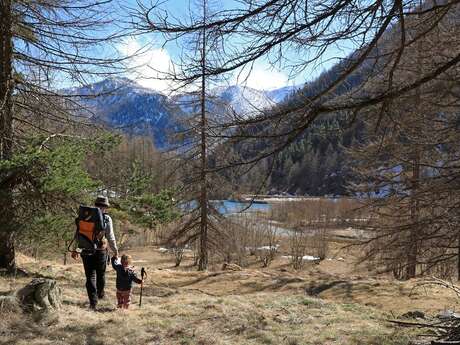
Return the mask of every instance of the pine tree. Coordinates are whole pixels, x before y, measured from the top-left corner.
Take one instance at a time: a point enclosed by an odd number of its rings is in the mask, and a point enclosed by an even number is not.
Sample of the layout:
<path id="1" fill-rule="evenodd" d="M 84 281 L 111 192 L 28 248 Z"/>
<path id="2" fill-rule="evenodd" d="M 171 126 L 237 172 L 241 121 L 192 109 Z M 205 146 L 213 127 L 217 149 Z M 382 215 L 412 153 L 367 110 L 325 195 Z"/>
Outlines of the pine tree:
<path id="1" fill-rule="evenodd" d="M 48 149 L 54 140 L 73 137 L 68 131 L 75 130 L 76 136 L 83 134 L 81 127 L 75 126 L 75 118 L 71 118 L 81 107 L 74 101 L 64 97 L 56 91 L 56 87 L 64 80 L 70 81 L 83 80 L 90 74 L 102 75 L 106 72 L 114 72 L 122 66 L 117 58 L 101 58 L 98 49 L 112 39 L 120 38 L 121 34 L 106 31 L 106 36 L 95 29 L 102 27 L 107 28 L 110 2 L 100 2 L 95 0 L 55 1 L 32 0 L 26 1 L 2 0 L 0 4 L 1 21 L 0 26 L 0 160 L 3 168 L 0 177 L 0 248 L 0 267 L 11 272 L 15 269 L 14 239 L 18 229 L 16 220 L 19 216 L 12 207 L 16 201 L 14 193 L 23 173 L 15 163 L 15 155 L 22 155 L 28 148 L 31 141 L 35 137 L 35 148 Z"/>

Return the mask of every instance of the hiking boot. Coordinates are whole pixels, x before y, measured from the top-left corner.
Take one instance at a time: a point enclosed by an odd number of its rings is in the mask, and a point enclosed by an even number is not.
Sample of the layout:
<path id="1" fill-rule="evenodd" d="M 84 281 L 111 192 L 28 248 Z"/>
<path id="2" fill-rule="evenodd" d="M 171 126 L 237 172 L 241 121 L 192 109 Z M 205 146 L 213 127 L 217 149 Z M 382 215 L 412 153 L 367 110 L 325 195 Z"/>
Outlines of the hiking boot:
<path id="1" fill-rule="evenodd" d="M 90 304 L 89 308 L 91 309 L 89 310 L 96 311 L 96 304 Z"/>
<path id="2" fill-rule="evenodd" d="M 98 299 L 102 299 L 100 300 L 104 299 L 105 295 L 105 293 L 103 292 L 99 293 L 98 294 Z"/>

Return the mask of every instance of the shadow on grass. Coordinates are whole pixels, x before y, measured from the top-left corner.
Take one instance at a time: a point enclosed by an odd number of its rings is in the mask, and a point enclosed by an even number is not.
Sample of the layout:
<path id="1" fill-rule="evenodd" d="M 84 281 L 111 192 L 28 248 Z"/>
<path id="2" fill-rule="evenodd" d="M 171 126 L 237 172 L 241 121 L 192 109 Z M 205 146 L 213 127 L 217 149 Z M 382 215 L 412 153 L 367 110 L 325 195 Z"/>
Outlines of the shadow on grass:
<path id="1" fill-rule="evenodd" d="M 352 293 L 351 292 L 351 286 L 350 282 L 343 280 L 339 280 L 335 281 L 324 283 L 318 285 L 314 283 L 310 283 L 310 286 L 306 287 L 305 290 L 306 294 L 310 295 L 311 296 L 317 296 L 323 292 L 339 285 L 340 285 L 347 291 L 347 295 Z"/>
<path id="2" fill-rule="evenodd" d="M 236 273 L 232 271 L 222 271 L 220 272 L 216 272 L 210 273 L 201 277 L 185 282 L 183 282 L 175 284 L 170 284 L 173 285 L 173 286 L 178 288 L 181 287 L 185 287 L 193 285 L 207 280 L 211 278 L 217 277 L 222 275 Z"/>
<path id="3" fill-rule="evenodd" d="M 84 308 L 89 305 L 87 301 L 79 301 L 67 300 L 63 300 L 62 303 L 64 305 L 76 306 L 77 307 Z"/>
<path id="4" fill-rule="evenodd" d="M 329 290 L 334 288 L 333 294 L 337 297 L 341 297 L 348 300 L 353 301 L 360 295 L 364 295 L 373 296 L 378 295 L 381 291 L 375 288 L 381 285 L 377 284 L 372 284 L 364 282 L 356 282 L 341 280 L 336 280 L 332 281 L 316 284 L 312 282 L 310 285 L 305 287 L 305 293 L 312 296 L 318 296 L 322 293 Z"/>
<path id="5" fill-rule="evenodd" d="M 17 320 L 10 323 L 9 331 L 6 333 L 0 333 L 0 345 L 6 344 L 10 345 L 20 343 L 47 344 L 64 345 L 79 345 L 83 344 L 88 345 L 102 345 L 106 343 L 101 337 L 100 330 L 107 326 L 105 321 L 88 326 L 83 326 L 80 324 L 64 325 L 57 323 L 50 327 L 34 321 L 29 315 L 18 316 Z"/>
<path id="6" fill-rule="evenodd" d="M 113 307 L 97 307 L 96 312 L 99 313 L 111 313 L 117 311 L 117 308 Z"/>

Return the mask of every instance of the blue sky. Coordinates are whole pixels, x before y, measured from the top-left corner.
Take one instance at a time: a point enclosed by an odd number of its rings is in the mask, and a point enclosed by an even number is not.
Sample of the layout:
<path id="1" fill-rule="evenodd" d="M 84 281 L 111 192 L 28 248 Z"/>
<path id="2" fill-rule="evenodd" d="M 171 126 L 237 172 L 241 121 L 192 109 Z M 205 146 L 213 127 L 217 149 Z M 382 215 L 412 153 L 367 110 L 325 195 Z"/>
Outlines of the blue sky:
<path id="1" fill-rule="evenodd" d="M 161 72 L 166 72 L 174 68 L 174 62 L 179 56 L 181 47 L 175 44 L 169 44 L 163 48 L 164 41 L 160 36 L 154 35 L 127 38 L 117 46 L 122 55 L 129 55 L 136 51 L 143 50 L 143 53 L 133 58 L 129 63 L 130 71 L 127 76 L 135 80 L 143 86 L 167 93 L 174 85 L 170 82 L 156 78 L 162 76 Z M 291 76 L 288 68 L 281 66 L 272 67 L 265 58 L 256 62 L 251 71 L 247 70 L 240 74 L 238 79 L 236 75 L 228 77 L 228 84 L 243 84 L 258 89 L 270 90 L 291 85 L 299 85 L 312 80 L 336 62 L 336 57 L 342 57 L 350 51 L 349 47 L 344 50 L 334 48 L 326 54 L 321 64 L 307 67 L 304 72 Z M 194 0 L 172 0 L 161 2 L 160 6 L 163 10 L 168 12 L 168 16 L 182 19 L 187 17 L 189 7 L 194 5 Z M 236 4 L 237 0 L 211 0 L 219 9 L 230 8 Z M 136 8 L 136 0 L 126 0 L 122 3 L 127 7 Z M 142 1 L 147 5 L 149 1 Z"/>

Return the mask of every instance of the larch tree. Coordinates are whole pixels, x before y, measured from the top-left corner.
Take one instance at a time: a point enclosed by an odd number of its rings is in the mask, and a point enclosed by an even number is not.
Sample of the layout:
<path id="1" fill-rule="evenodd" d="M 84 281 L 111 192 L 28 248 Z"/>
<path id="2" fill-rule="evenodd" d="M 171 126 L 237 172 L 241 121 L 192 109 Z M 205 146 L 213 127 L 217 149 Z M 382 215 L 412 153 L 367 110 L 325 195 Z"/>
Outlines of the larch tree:
<path id="1" fill-rule="evenodd" d="M 455 26 L 453 19 L 458 13 L 459 4 L 455 1 L 434 2 L 428 1 L 419 6 L 419 0 L 377 1 L 366 2 L 333 0 L 325 1 L 242 0 L 232 8 L 224 8 L 209 15 L 206 24 L 197 19 L 181 20 L 170 15 L 159 5 L 143 7 L 139 19 L 143 29 L 161 33 L 170 41 L 179 41 L 204 29 L 213 37 L 220 37 L 224 54 L 217 63 L 208 66 L 206 73 L 208 77 L 233 73 L 241 73 L 242 68 L 251 69 L 254 63 L 264 59 L 284 67 L 293 75 L 306 71 L 314 70 L 325 59 L 338 61 L 333 73 L 313 90 L 300 91 L 292 101 L 255 117 L 247 118 L 240 117 L 224 125 L 228 128 L 238 128 L 237 132 L 219 131 L 220 138 L 247 140 L 268 140 L 272 143 L 255 156 L 240 162 L 226 162 L 228 166 L 234 164 L 248 164 L 277 153 L 295 141 L 317 118 L 333 113 L 341 112 L 355 119 L 361 110 L 377 105 L 382 108 L 390 101 L 411 91 L 437 78 L 460 63 L 460 52 L 453 45 L 449 52 L 438 56 L 435 62 L 417 74 L 408 75 L 408 79 L 396 81 L 394 75 L 407 51 L 439 27 L 448 23 Z M 178 81 L 186 85 L 198 80 L 202 72 L 196 71 L 182 76 Z M 406 31 L 417 22 L 431 24 L 422 26 L 417 36 L 409 37 Z M 341 57 L 336 49 L 341 46 L 352 47 Z M 373 87 L 376 79 L 384 79 L 386 83 L 380 83 L 379 88 Z M 255 125 L 265 128 L 255 131 Z"/>
<path id="2" fill-rule="evenodd" d="M 182 186 L 179 193 L 182 204 L 185 210 L 182 224 L 169 234 L 165 240 L 177 248 L 191 243 L 196 249 L 198 270 L 207 270 L 211 254 L 223 246 L 227 235 L 222 225 L 223 219 L 210 199 L 221 195 L 232 177 L 216 174 L 215 167 L 220 165 L 219 161 L 227 161 L 232 154 L 222 145 L 225 141 L 221 135 L 228 130 L 224 124 L 235 121 L 239 116 L 229 104 L 216 97 L 214 88 L 225 82 L 225 77 L 211 72 L 219 65 L 224 54 L 224 46 L 223 37 L 207 27 L 220 5 L 218 1 L 201 1 L 191 2 L 190 11 L 187 15 L 191 21 L 201 22 L 200 29 L 188 33 L 181 39 L 179 44 L 182 48 L 180 57 L 174 61 L 174 69 L 164 75 L 174 86 L 174 91 L 180 91 L 181 95 L 177 100 L 181 107 L 187 109 L 189 113 L 181 122 L 180 129 L 175 136 L 178 140 L 178 146 L 174 148 L 181 158 L 177 160 L 178 168 L 183 173 Z M 142 7 L 134 14 L 138 19 L 136 30 L 143 32 L 156 32 L 142 21 L 143 13 L 149 11 L 148 7 Z"/>
<path id="3" fill-rule="evenodd" d="M 437 1 L 401 0 L 390 1 L 320 0 L 309 1 L 305 0 L 286 1 L 282 0 L 241 0 L 232 8 L 223 8 L 209 16 L 206 22 L 196 19 L 185 21 L 169 15 L 158 5 L 143 7 L 139 18 L 145 30 L 162 33 L 172 42 L 205 30 L 211 37 L 220 37 L 224 54 L 217 64 L 209 65 L 205 72 L 208 78 L 250 70 L 259 61 L 265 61 L 288 68 L 291 76 L 307 71 L 314 71 L 325 60 L 333 60 L 337 62 L 331 72 L 325 73 L 321 85 L 307 85 L 288 102 L 251 118 L 238 118 L 221 125 L 221 130 L 214 132 L 212 139 L 220 139 L 243 146 L 259 147 L 254 154 L 227 160 L 207 171 L 219 171 L 230 167 L 249 165 L 274 156 L 298 140 L 317 119 L 336 113 L 351 124 L 371 118 L 375 129 L 395 128 L 393 145 L 403 147 L 405 157 L 398 157 L 404 172 L 399 174 L 406 184 L 399 201 L 405 204 L 399 211 L 404 213 L 404 240 L 398 242 L 403 256 L 404 277 L 413 277 L 428 246 L 421 243 L 423 238 L 440 235 L 425 235 L 424 222 L 439 220 L 436 206 L 428 211 L 424 208 L 429 202 L 422 197 L 426 191 L 425 178 L 427 167 L 449 172 L 451 180 L 438 177 L 432 181 L 449 183 L 456 189 L 455 155 L 435 162 L 434 157 L 444 154 L 434 142 L 424 146 L 423 142 L 429 134 L 429 127 L 420 129 L 421 123 L 437 127 L 444 107 L 455 104 L 455 92 L 444 100 L 444 87 L 435 89 L 442 84 L 456 91 L 456 77 L 460 64 L 460 46 L 457 42 L 460 5 L 456 0 Z M 186 85 L 196 82 L 203 72 L 197 70 L 178 80 Z M 447 129 L 455 128 L 455 109 L 452 116 L 437 133 L 446 133 Z M 445 232 L 440 243 L 441 248 L 449 248 L 453 246 L 450 240 L 452 232 Z M 432 185 L 433 196 L 446 188 Z M 449 221 L 453 220 L 452 208 L 445 205 L 442 212 L 449 210 Z M 448 166 L 439 169 L 440 162 L 451 162 Z M 340 47 L 347 47 L 347 53 L 339 53 Z M 431 163 L 426 162 L 424 155 L 431 156 Z M 439 107 L 426 107 L 425 102 Z"/>
<path id="4" fill-rule="evenodd" d="M 393 99 L 382 109 L 370 108 L 362 117 L 367 126 L 365 143 L 354 148 L 351 153 L 358 182 L 351 189 L 358 193 L 370 215 L 366 228 L 373 234 L 367 245 L 367 258 L 373 259 L 382 265 L 383 270 L 393 272 L 394 276 L 401 279 L 408 279 L 420 274 L 435 274 L 444 278 L 450 278 L 458 273 L 460 266 L 458 243 L 458 178 L 460 171 L 457 166 L 460 153 L 457 143 L 460 139 L 458 132 L 459 100 L 457 92 L 460 77 L 458 67 L 454 67 L 447 72 L 405 94 Z M 422 75 L 432 68 L 446 55 L 451 53 L 451 45 L 458 45 L 458 26 L 453 25 L 453 13 L 414 46 L 406 50 L 393 74 L 393 81 L 409 79 L 413 75 Z M 410 30 L 406 28 L 407 39 L 416 36 L 427 26 L 434 25 L 428 19 L 422 22 L 414 21 Z"/>

